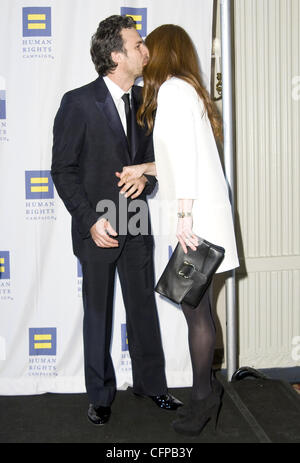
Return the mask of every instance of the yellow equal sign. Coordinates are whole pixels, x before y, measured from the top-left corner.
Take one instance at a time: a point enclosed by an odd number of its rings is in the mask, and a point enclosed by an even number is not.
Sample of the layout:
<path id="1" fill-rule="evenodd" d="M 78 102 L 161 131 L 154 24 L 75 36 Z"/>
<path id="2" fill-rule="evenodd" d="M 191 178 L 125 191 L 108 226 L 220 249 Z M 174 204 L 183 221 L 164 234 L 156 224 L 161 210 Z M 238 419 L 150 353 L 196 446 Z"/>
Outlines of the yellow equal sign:
<path id="1" fill-rule="evenodd" d="M 142 19 L 142 15 L 132 15 L 128 14 L 125 16 L 129 16 L 133 18 L 133 19 L 136 23 L 136 28 L 137 30 L 141 30 L 142 28 L 142 23 L 141 25 Z M 140 24 L 137 23 L 139 22 Z"/>
<path id="2" fill-rule="evenodd" d="M 46 15 L 44 14 L 28 14 L 27 16 L 28 20 L 28 29 L 46 29 L 46 23 L 30 23 L 29 21 L 46 21 Z"/>
<path id="3" fill-rule="evenodd" d="M 4 268 L 5 261 L 4 257 L 1 257 L 0 260 L 0 272 L 3 273 L 5 272 L 5 266 Z"/>
<path id="4" fill-rule="evenodd" d="M 30 183 L 33 184 L 48 184 L 49 181 L 47 177 L 33 177 L 35 178 L 31 178 Z M 31 192 L 35 193 L 38 192 L 48 192 L 49 188 L 49 186 L 48 185 L 44 186 L 38 185 L 40 186 L 31 186 Z"/>
<path id="5" fill-rule="evenodd" d="M 34 337 L 34 341 L 45 341 L 43 342 L 34 342 L 34 349 L 51 349 L 52 347 L 52 343 L 50 342 L 44 342 L 47 341 L 51 341 L 52 339 L 52 335 L 50 334 L 35 334 Z"/>

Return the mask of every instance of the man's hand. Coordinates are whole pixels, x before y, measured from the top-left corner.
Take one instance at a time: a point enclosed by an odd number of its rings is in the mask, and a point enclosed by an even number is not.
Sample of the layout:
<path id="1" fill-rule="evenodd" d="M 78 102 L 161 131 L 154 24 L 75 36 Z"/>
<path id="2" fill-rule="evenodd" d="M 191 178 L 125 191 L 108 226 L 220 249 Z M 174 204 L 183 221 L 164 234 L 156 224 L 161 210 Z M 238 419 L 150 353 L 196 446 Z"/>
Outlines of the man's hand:
<path id="1" fill-rule="evenodd" d="M 96 222 L 90 229 L 91 236 L 95 243 L 98 247 L 107 248 L 114 248 L 119 246 L 119 242 L 108 235 L 114 236 L 118 236 L 116 232 L 112 227 L 109 222 L 106 218 L 102 218 Z"/>
<path id="2" fill-rule="evenodd" d="M 122 179 L 120 173 L 116 171 L 115 175 L 121 180 L 118 182 L 118 186 L 122 188 L 120 192 L 122 194 L 127 198 L 131 196 L 132 199 L 138 198 L 144 189 L 147 182 L 147 178 L 143 175 L 142 176 L 138 178 L 134 178 L 130 180 Z"/>

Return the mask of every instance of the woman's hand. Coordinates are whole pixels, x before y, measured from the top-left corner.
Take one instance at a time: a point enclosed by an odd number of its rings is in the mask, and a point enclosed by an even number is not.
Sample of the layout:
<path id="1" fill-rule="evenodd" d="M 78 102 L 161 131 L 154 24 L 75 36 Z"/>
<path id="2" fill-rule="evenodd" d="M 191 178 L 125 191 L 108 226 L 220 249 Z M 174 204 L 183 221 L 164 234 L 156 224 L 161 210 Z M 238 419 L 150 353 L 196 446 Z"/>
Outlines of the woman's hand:
<path id="1" fill-rule="evenodd" d="M 185 254 L 187 253 L 187 246 L 188 246 L 193 250 L 195 251 L 198 244 L 198 239 L 196 235 L 194 233 L 192 229 L 193 225 L 193 220 L 192 216 L 189 216 L 181 218 L 178 219 L 177 230 L 176 236 L 182 247 Z"/>
<path id="2" fill-rule="evenodd" d="M 132 200 L 133 199 L 137 198 L 143 191 L 145 187 L 147 182 L 147 178 L 143 175 L 142 177 L 133 179 L 134 180 L 130 180 L 124 184 L 122 180 L 117 185 L 123 188 L 120 190 L 120 194 L 125 194 L 123 195 L 127 198 L 131 196 Z M 119 175 L 121 174 L 117 173 L 116 172 L 116 176 L 120 178 Z"/>
<path id="3" fill-rule="evenodd" d="M 149 162 L 141 164 L 128 166 L 123 167 L 123 168 L 122 172 L 116 172 L 115 174 L 120 180 L 118 184 L 118 186 L 123 186 L 124 184 L 134 180 L 143 176 L 143 174 L 147 174 L 149 175 L 156 176 L 156 166 L 155 162 Z"/>
<path id="4" fill-rule="evenodd" d="M 134 180 L 135 179 L 142 177 L 146 169 L 146 168 L 145 164 L 141 164 L 139 165 L 125 166 L 122 171 L 121 173 L 117 172 L 116 171 L 116 176 L 121 179 L 120 180 L 118 184 L 119 187 L 123 186 L 124 184 Z"/>

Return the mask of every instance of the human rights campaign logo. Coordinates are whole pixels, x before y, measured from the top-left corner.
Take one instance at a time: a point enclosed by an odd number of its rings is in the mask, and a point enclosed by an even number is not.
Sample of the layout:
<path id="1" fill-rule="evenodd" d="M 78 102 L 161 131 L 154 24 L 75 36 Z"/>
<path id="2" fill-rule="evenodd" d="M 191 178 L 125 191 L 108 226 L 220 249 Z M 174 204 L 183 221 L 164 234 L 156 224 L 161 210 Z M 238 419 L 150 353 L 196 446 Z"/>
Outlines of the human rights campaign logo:
<path id="1" fill-rule="evenodd" d="M 125 7 L 121 7 L 121 15 L 131 16 L 134 20 L 136 23 L 136 28 L 139 33 L 142 37 L 146 37 L 147 33 L 147 8 L 141 8 Z"/>
<path id="2" fill-rule="evenodd" d="M 121 335 L 122 347 L 122 351 L 128 351 L 128 342 L 127 333 L 126 324 L 121 324 Z"/>
<path id="3" fill-rule="evenodd" d="M 9 251 L 0 251 L 0 279 L 10 279 L 10 260 Z"/>
<path id="4" fill-rule="evenodd" d="M 78 258 L 77 260 L 77 293 L 78 297 L 82 298 L 82 276 L 83 278 L 82 271 L 82 267 L 80 262 Z"/>
<path id="5" fill-rule="evenodd" d="M 6 119 L 6 91 L 4 89 L 0 89 L 0 119 Z"/>
<path id="6" fill-rule="evenodd" d="M 77 261 L 77 276 L 78 278 L 82 278 L 82 266 L 78 258 Z"/>
<path id="7" fill-rule="evenodd" d="M 51 7 L 23 7 L 23 37 L 30 37 L 34 36 L 36 37 L 47 36 L 51 36 Z"/>
<path id="8" fill-rule="evenodd" d="M 25 179 L 26 199 L 45 199 L 54 198 L 54 189 L 53 182 L 50 171 L 25 171 Z"/>
<path id="9" fill-rule="evenodd" d="M 50 355 L 56 355 L 56 328 L 29 328 L 29 356 Z"/>

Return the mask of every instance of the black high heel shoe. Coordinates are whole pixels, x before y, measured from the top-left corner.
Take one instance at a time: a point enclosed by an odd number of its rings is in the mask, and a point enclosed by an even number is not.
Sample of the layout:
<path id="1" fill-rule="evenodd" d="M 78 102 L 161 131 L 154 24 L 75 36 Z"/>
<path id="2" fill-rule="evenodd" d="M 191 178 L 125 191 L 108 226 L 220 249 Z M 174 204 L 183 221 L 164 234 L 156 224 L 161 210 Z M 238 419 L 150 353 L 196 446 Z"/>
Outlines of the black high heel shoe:
<path id="1" fill-rule="evenodd" d="M 223 395 L 224 391 L 224 389 L 221 383 L 214 377 L 212 377 L 212 391 L 216 393 L 220 398 L 221 399 Z M 177 412 L 176 413 L 178 417 L 183 417 L 189 414 L 190 412 L 190 410 L 193 405 L 190 400 L 190 402 L 182 407 L 178 408 Z"/>
<path id="2" fill-rule="evenodd" d="M 184 435 L 189 436 L 196 436 L 201 433 L 201 432 L 210 421 L 214 424 L 214 430 L 218 429 L 217 428 L 217 424 L 220 411 L 222 404 L 221 400 L 220 395 L 213 391 L 205 399 L 197 400 L 190 400 L 190 406 L 189 413 L 175 421 L 172 424 L 173 429 L 177 432 Z"/>

